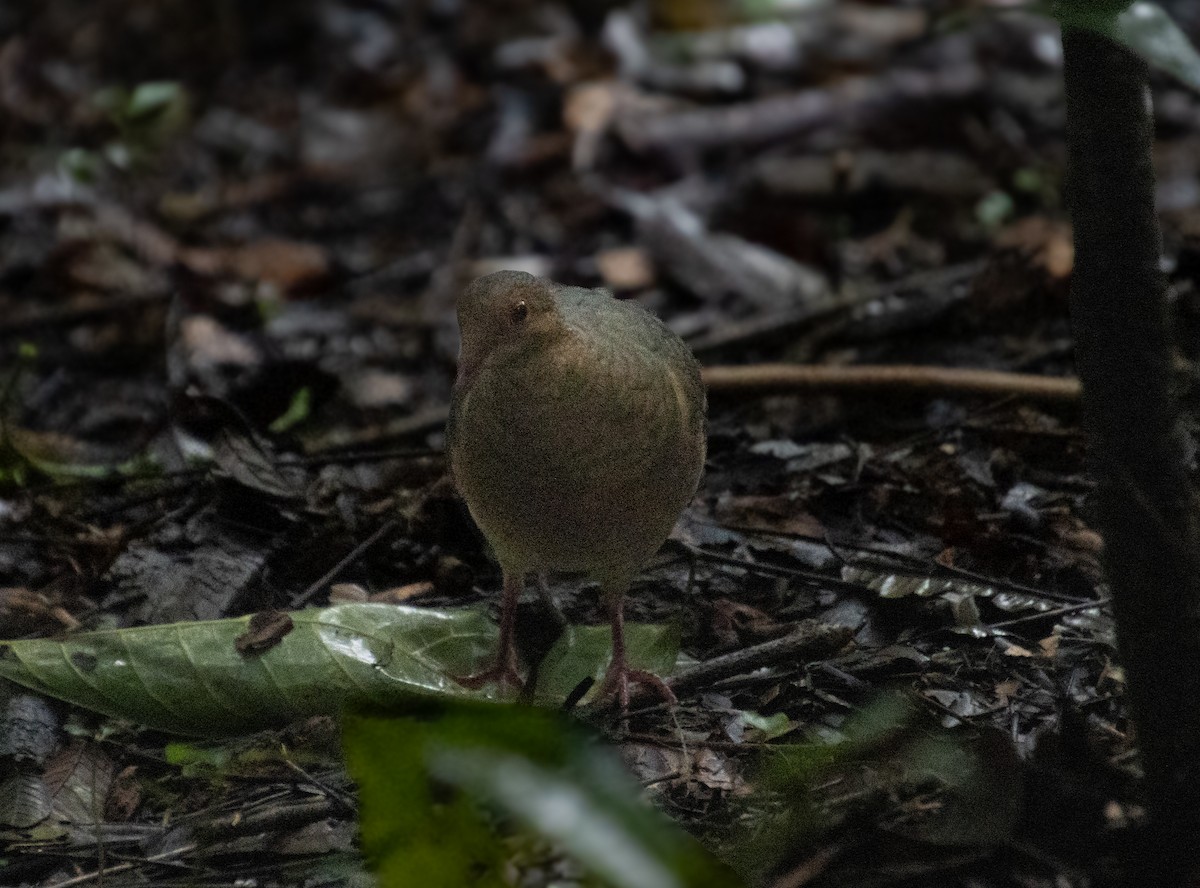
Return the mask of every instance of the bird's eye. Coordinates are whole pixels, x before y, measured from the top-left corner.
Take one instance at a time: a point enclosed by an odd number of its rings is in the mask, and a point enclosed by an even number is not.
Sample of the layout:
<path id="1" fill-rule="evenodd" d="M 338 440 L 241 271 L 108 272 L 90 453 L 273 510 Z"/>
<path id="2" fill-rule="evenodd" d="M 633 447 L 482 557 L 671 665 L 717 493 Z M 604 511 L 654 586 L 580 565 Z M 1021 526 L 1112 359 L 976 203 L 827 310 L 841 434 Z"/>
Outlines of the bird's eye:
<path id="1" fill-rule="evenodd" d="M 511 307 L 511 316 L 514 324 L 520 324 L 524 322 L 528 315 L 528 307 L 525 301 L 519 301 Z"/>

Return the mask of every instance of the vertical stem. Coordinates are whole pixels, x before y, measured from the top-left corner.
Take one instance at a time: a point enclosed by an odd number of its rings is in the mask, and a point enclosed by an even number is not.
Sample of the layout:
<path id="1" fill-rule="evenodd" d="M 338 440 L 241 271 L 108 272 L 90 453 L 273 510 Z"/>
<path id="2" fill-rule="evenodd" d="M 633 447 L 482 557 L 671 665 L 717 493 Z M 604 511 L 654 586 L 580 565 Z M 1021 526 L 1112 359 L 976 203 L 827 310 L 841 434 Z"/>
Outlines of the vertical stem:
<path id="1" fill-rule="evenodd" d="M 1170 353 L 1165 280 L 1160 270 L 1161 237 L 1154 204 L 1153 137 L 1146 64 L 1121 46 L 1092 33 L 1065 27 L 1063 34 L 1069 156 L 1068 199 L 1073 220 L 1076 256 L 1070 297 L 1077 365 L 1082 384 L 1083 421 L 1097 478 L 1096 515 L 1102 535 L 1122 658 L 1145 771 L 1154 847 L 1146 862 L 1163 882 L 1177 884 L 1197 872 L 1200 828 L 1200 544 L 1195 497 L 1187 473 L 1177 404 L 1170 391 Z"/>

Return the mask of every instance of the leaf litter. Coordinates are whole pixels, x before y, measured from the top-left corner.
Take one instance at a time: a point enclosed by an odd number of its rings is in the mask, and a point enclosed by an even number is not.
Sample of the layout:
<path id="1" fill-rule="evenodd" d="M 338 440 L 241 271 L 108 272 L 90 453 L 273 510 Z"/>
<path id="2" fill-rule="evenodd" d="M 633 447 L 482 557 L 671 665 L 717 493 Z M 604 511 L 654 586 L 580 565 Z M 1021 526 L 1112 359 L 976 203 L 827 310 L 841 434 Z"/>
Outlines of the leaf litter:
<path id="1" fill-rule="evenodd" d="M 642 300 L 688 338 L 706 363 L 911 364 L 1070 373 L 1065 291 L 1072 260 L 1061 202 L 1062 114 L 1054 28 L 1036 19 L 972 14 L 945 29 L 933 5 L 816 4 L 757 18 L 711 4 L 656 3 L 652 20 L 625 5 L 429 3 L 402 15 L 383 6 L 326 2 L 223 22 L 201 7 L 134 11 L 129 0 L 102 0 L 83 39 L 71 4 L 47 3 L 17 28 L 0 12 L 0 106 L 10 122 L 0 174 L 0 369 L 5 370 L 0 490 L 0 671 L 48 693 L 44 700 L 6 682 L 0 738 L 0 838 L 13 880 L 48 886 L 103 872 L 104 884 L 169 883 L 182 863 L 273 884 L 356 884 L 364 865 L 353 844 L 355 802 L 330 721 L 350 698 L 412 706 L 469 695 L 451 677 L 471 671 L 493 642 L 497 571 L 444 477 L 442 430 L 457 346 L 450 307 L 460 282 L 494 267 L 522 267 Z M 672 540 L 634 586 L 629 605 L 648 664 L 662 670 L 733 657 L 673 711 L 647 701 L 624 726 L 580 706 L 579 714 L 616 745 L 656 806 L 726 861 L 744 860 L 748 833 L 775 838 L 742 873 L 783 884 L 1089 884 L 1120 871 L 1119 849 L 1142 824 L 1137 769 L 1091 516 L 1079 417 L 1070 405 L 896 391 L 729 397 L 713 391 L 707 477 Z M 522 610 L 522 649 L 550 706 L 570 698 L 604 667 L 604 607 L 595 586 L 548 578 L 566 623 L 533 605 Z M 1167 81 L 1157 83 L 1168 252 L 1181 330 L 1194 323 L 1195 100 Z M 534 886 L 577 873 L 553 845 L 508 844 L 505 862 Z M 812 624 L 851 641 L 803 658 L 788 640 Z M 502 791 L 478 769 L 462 776 L 503 810 Z M 766 660 L 737 654 L 782 642 Z M 187 742 L 167 730 L 225 739 Z"/>

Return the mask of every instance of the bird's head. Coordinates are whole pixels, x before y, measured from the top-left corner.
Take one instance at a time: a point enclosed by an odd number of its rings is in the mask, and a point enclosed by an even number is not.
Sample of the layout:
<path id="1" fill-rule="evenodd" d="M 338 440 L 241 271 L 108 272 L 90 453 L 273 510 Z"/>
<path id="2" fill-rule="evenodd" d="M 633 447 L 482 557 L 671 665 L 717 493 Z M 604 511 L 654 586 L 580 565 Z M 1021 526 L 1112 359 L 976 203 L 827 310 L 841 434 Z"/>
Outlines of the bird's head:
<path id="1" fill-rule="evenodd" d="M 457 311 L 461 334 L 457 384 L 466 384 L 479 370 L 484 361 L 493 356 L 501 357 L 535 347 L 563 330 L 563 323 L 557 307 L 554 283 L 520 271 L 500 271 L 478 278 L 465 288 L 458 300 Z"/>

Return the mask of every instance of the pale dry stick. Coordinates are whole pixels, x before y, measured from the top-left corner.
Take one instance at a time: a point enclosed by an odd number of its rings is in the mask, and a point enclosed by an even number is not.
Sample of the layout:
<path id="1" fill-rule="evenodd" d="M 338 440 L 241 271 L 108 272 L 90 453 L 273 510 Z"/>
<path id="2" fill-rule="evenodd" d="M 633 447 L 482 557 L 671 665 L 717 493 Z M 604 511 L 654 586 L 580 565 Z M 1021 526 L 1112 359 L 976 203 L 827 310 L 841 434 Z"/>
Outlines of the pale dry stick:
<path id="1" fill-rule="evenodd" d="M 703 368 L 703 379 L 712 394 L 770 394 L 868 392 L 876 391 L 1025 397 L 1038 400 L 1069 402 L 1077 401 L 1080 389 L 1078 379 L 978 369 L 912 365 L 882 365 L 839 366 L 768 363 L 743 366 L 718 366 Z"/>
<path id="2" fill-rule="evenodd" d="M 184 846 L 159 853 L 137 861 L 126 862 L 110 867 L 89 872 L 55 883 L 47 888 L 69 888 L 112 875 L 131 870 L 137 867 L 171 860 L 198 849 L 199 843 L 191 843 Z"/>
<path id="3" fill-rule="evenodd" d="M 915 365 L 872 365 L 840 366 L 767 363 L 741 366 L 711 366 L 702 368 L 702 378 L 710 394 L 825 394 L 829 395 L 873 391 L 930 394 L 984 395 L 998 397 L 1020 397 L 1051 402 L 1070 403 L 1079 400 L 1079 384 L 1076 378 L 986 370 Z M 449 406 L 442 405 L 428 408 L 400 420 L 381 431 L 352 435 L 336 440 L 329 449 L 343 449 L 428 433 L 443 427 L 449 417 Z"/>
<path id="4" fill-rule="evenodd" d="M 857 840 L 850 838 L 841 838 L 819 849 L 815 853 L 801 861 L 772 884 L 771 888 L 802 888 L 812 882 L 825 872 L 834 861 L 857 844 Z"/>

